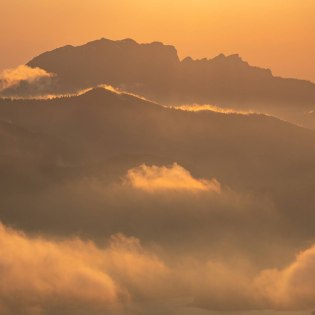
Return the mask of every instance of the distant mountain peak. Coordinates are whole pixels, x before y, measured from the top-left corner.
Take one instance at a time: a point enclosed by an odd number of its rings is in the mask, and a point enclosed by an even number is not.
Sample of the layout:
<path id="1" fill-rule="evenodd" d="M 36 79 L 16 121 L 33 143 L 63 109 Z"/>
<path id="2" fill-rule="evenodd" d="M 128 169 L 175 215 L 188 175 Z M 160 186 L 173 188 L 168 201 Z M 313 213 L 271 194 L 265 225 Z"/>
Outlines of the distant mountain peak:
<path id="1" fill-rule="evenodd" d="M 238 54 L 236 54 L 226 55 L 222 53 L 218 55 L 211 59 L 207 58 L 197 59 L 193 59 L 193 58 L 189 56 L 183 59 L 182 62 L 185 63 L 197 62 L 200 63 L 232 63 L 236 64 L 236 63 L 245 65 L 249 66 L 249 64 L 241 58 L 242 57 Z"/>
<path id="2" fill-rule="evenodd" d="M 127 38 L 120 41 L 120 42 L 125 44 L 129 44 L 136 45 L 139 44 L 134 40 L 130 38 Z"/>
<path id="3" fill-rule="evenodd" d="M 90 89 L 83 93 L 84 94 L 79 95 L 79 97 L 89 98 L 93 98 L 100 99 L 106 97 L 110 97 L 118 95 L 115 92 L 108 89 L 104 87 L 96 87 L 91 89 Z"/>
<path id="4" fill-rule="evenodd" d="M 211 59 L 209 61 L 217 62 L 232 63 L 237 64 L 241 64 L 249 66 L 248 62 L 244 61 L 239 54 L 235 53 L 237 54 L 226 55 L 222 53 Z"/>
<path id="5" fill-rule="evenodd" d="M 55 93 L 67 93 L 101 85 L 110 85 L 124 91 L 144 97 L 158 103 L 174 105 L 179 104 L 217 104 L 221 106 L 248 110 L 255 109 L 262 112 L 267 108 L 270 113 L 277 112 L 283 108 L 290 107 L 300 110 L 307 111 L 314 110 L 315 94 L 315 85 L 307 81 L 280 78 L 273 75 L 271 70 L 254 66 L 243 60 L 239 54 L 224 55 L 220 54 L 213 58 L 194 59 L 190 57 L 180 60 L 176 48 L 158 41 L 150 43 L 139 43 L 129 38 L 116 41 L 102 38 L 79 47 L 68 46 L 44 53 L 31 60 L 27 65 L 34 68 L 38 67 L 56 75 L 53 87 Z"/>
<path id="6" fill-rule="evenodd" d="M 243 60 L 239 54 L 232 54 L 226 57 L 226 58 L 231 60 L 242 61 L 243 63 Z"/>

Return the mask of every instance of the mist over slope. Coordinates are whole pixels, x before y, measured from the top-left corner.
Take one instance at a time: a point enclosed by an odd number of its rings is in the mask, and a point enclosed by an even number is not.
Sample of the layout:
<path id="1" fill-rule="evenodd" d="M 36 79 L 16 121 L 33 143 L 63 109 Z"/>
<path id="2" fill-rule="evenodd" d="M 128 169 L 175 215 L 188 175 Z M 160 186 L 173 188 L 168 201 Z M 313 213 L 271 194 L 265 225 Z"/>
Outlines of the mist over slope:
<path id="1" fill-rule="evenodd" d="M 311 82 L 294 79 L 287 79 L 273 76 L 270 70 L 251 66 L 238 55 L 226 56 L 222 54 L 212 59 L 193 60 L 190 56 L 180 61 L 175 47 L 156 42 L 145 44 L 139 44 L 130 39 L 115 41 L 100 39 L 78 47 L 66 46 L 42 54 L 30 61 L 27 65 L 33 68 L 39 67 L 50 73 L 55 74 L 56 78 L 50 78 L 45 90 L 61 93 L 67 93 L 102 84 L 109 84 L 126 91 L 138 94 L 163 104 L 210 104 L 244 110 L 267 113 L 275 116 L 313 129 L 315 124 L 313 115 L 315 100 L 315 85 Z M 14 87 L 4 92 L 8 95 L 18 93 L 26 95 L 28 90 L 32 91 L 32 87 Z"/>
<path id="2" fill-rule="evenodd" d="M 78 314 L 178 314 L 178 308 L 187 305 L 212 310 L 234 310 L 269 309 L 308 310 L 315 307 L 313 298 L 315 292 L 313 267 L 315 234 L 313 229 L 315 199 L 313 191 L 315 183 L 315 133 L 269 116 L 254 114 L 230 114 L 207 111 L 194 112 L 165 107 L 127 94 L 96 88 L 82 95 L 44 100 L 34 99 L 22 100 L 0 99 L 0 195 L 1 201 L 0 214 L 0 267 L 0 311 L 7 315 L 40 313 L 69 315 Z M 300 283 L 305 296 L 296 289 L 296 282 Z M 196 310 L 182 309 L 188 314 L 196 314 Z M 47 270 L 47 256 L 51 264 Z M 85 290 L 78 290 L 84 282 Z M 18 304 L 11 296 L 18 297 Z"/>
<path id="3" fill-rule="evenodd" d="M 92 234 L 102 227 L 101 221 L 91 215 L 90 222 L 77 220 L 75 215 L 71 221 L 64 224 L 50 219 L 44 224 L 40 221 L 48 217 L 53 217 L 57 212 L 48 210 L 50 203 L 41 205 L 40 197 L 28 197 L 28 202 L 22 201 L 24 195 L 41 192 L 49 194 L 50 189 L 57 189 L 55 201 L 61 210 L 70 200 L 58 198 L 58 189 L 63 185 L 70 185 L 81 181 L 95 179 L 105 183 L 118 182 L 126 175 L 129 170 L 143 164 L 161 166 L 169 166 L 176 163 L 190 172 L 194 178 L 214 178 L 225 187 L 241 193 L 269 198 L 271 203 L 278 207 L 287 220 L 294 220 L 298 234 L 303 225 L 303 233 L 313 238 L 313 232 L 309 218 L 313 210 L 314 198 L 312 191 L 315 179 L 313 175 L 315 151 L 314 132 L 281 121 L 268 116 L 258 115 L 223 114 L 212 112 L 189 112 L 167 108 L 124 94 L 118 94 L 99 88 L 80 96 L 48 100 L 0 100 L 2 154 L 1 155 L 1 178 L 3 209 L 2 218 L 11 223 L 21 223 L 21 227 L 36 228 L 46 225 L 50 228 L 69 229 L 73 223 L 72 232 L 79 231 L 87 224 Z M 42 209 L 29 221 L 29 211 L 35 211 L 35 208 Z M 15 199 L 15 194 L 23 192 L 19 199 Z M 73 212 L 76 206 L 69 205 Z M 110 232 L 123 232 L 115 229 Z"/>

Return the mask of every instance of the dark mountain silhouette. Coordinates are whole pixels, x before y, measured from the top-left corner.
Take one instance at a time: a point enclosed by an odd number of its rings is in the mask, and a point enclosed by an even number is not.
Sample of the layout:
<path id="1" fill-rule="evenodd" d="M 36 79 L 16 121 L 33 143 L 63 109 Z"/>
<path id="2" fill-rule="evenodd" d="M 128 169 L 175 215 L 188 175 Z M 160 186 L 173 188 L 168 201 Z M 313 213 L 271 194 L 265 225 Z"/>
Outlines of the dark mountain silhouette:
<path id="1" fill-rule="evenodd" d="M 170 235 L 177 232 L 174 242 L 181 237 L 201 237 L 204 242 L 226 235 L 225 230 L 219 227 L 229 225 L 234 239 L 240 241 L 245 251 L 259 245 L 260 251 L 251 251 L 263 261 L 265 252 L 261 247 L 268 249 L 270 242 L 267 231 L 272 231 L 273 239 L 278 239 L 284 249 L 283 235 L 286 235 L 286 242 L 295 249 L 315 237 L 313 225 L 315 197 L 313 191 L 315 183 L 315 132 L 263 115 L 224 114 L 213 112 L 189 112 L 167 108 L 126 94 L 118 94 L 98 88 L 79 96 L 59 98 L 50 100 L 0 100 L 0 134 L 1 152 L 0 156 L 1 218 L 5 223 L 33 231 L 55 232 L 69 234 L 82 232 L 93 239 L 108 234 L 121 232 L 150 240 L 160 239 L 168 244 Z M 260 212 L 263 202 L 252 209 L 247 218 L 230 219 L 231 212 L 218 212 L 219 219 L 208 211 L 206 206 L 194 199 L 194 207 L 201 207 L 201 213 L 187 219 L 186 214 L 190 204 L 182 206 L 185 211 L 181 215 L 181 209 L 162 209 L 168 215 L 157 218 L 153 212 L 154 204 L 150 203 L 139 206 L 133 201 L 124 206 L 110 203 L 111 197 L 105 197 L 106 205 L 98 199 L 108 183 L 119 182 L 128 170 L 144 163 L 151 165 L 169 165 L 175 162 L 189 170 L 195 178 L 217 178 L 225 187 L 245 194 L 266 196 L 271 200 L 268 208 Z M 278 208 L 277 218 L 282 218 L 281 222 L 273 216 L 267 217 L 270 208 Z M 96 186 L 97 195 L 91 195 L 90 189 Z M 193 229 L 188 234 L 187 221 Z M 256 235 L 255 241 L 245 233 Z M 163 227 L 163 234 L 159 229 Z"/>
<path id="2" fill-rule="evenodd" d="M 57 92 L 70 92 L 102 84 L 109 84 L 126 91 L 138 94 L 157 102 L 165 104 L 214 104 L 224 107 L 268 113 L 286 120 L 313 128 L 315 124 L 314 117 L 310 114 L 315 108 L 315 84 L 307 81 L 275 77 L 270 70 L 251 66 L 237 55 L 226 56 L 222 54 L 212 59 L 193 60 L 189 57 L 180 61 L 175 48 L 158 42 L 147 44 L 139 44 L 130 39 L 115 41 L 101 39 L 78 47 L 66 46 L 40 55 L 27 63 L 31 67 L 39 67 L 58 75 L 54 88 Z"/>

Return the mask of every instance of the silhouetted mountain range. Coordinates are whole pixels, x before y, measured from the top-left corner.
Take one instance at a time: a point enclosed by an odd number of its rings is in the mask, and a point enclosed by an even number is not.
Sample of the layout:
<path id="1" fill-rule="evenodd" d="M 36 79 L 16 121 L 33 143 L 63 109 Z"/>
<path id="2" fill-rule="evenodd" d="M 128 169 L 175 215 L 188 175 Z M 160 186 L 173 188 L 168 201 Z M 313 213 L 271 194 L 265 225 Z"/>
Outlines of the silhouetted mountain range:
<path id="1" fill-rule="evenodd" d="M 139 44 L 130 39 L 115 41 L 101 39 L 77 47 L 67 46 L 44 53 L 28 62 L 29 67 L 39 67 L 49 72 L 57 74 L 53 89 L 58 92 L 66 93 L 103 84 L 112 85 L 126 91 L 134 93 L 163 104 L 214 104 L 235 109 L 250 110 L 267 113 L 311 128 L 315 126 L 314 116 L 312 112 L 315 108 L 315 84 L 308 81 L 275 77 L 270 70 L 251 66 L 237 55 L 226 56 L 222 54 L 212 59 L 193 60 L 189 57 L 179 61 L 175 47 L 156 42 L 149 44 Z"/>

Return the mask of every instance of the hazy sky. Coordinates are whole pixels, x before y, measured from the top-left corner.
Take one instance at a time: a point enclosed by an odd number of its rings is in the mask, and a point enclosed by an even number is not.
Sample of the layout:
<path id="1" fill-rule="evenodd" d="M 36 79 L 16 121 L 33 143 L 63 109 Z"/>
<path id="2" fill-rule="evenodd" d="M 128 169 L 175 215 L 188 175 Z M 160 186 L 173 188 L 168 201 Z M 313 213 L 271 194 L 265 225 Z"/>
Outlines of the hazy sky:
<path id="1" fill-rule="evenodd" d="M 87 1 L 67 0 L 0 0 L 0 49 L 1 53 L 0 69 L 14 66 L 26 62 L 33 56 L 45 51 L 67 44 L 77 45 L 102 37 L 113 39 L 120 39 L 129 37 L 141 42 L 160 41 L 176 45 L 181 58 L 189 55 L 196 58 L 205 57 L 212 57 L 222 52 L 227 54 L 238 53 L 252 64 L 272 68 L 275 74 L 315 80 L 315 65 L 314 61 L 315 49 L 315 0 L 309 0 L 166 0 L 91 0 Z"/>

